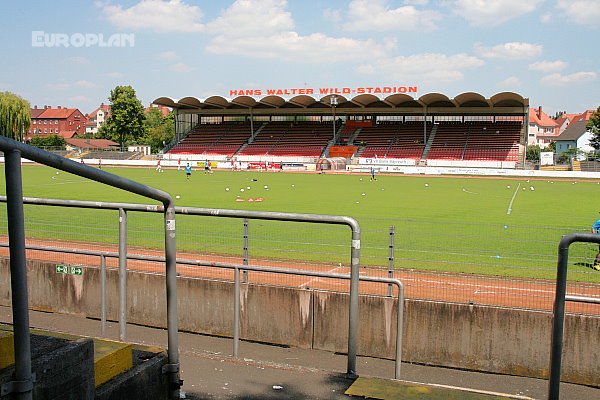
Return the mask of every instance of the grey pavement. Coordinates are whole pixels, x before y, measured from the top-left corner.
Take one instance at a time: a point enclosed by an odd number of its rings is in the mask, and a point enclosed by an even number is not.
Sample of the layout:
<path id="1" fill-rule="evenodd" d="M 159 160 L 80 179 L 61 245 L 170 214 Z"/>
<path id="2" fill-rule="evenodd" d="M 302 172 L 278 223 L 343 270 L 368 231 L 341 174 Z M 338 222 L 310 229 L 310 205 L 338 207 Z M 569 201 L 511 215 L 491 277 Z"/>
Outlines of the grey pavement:
<path id="1" fill-rule="evenodd" d="M 183 332 L 179 334 L 181 377 L 184 381 L 183 391 L 188 399 L 350 399 L 343 393 L 353 381 L 345 376 L 347 359 L 345 355 L 321 351 L 292 348 L 241 341 L 239 348 L 239 358 L 232 357 L 233 345 L 232 339 Z M 401 380 L 406 381 L 453 386 L 542 399 L 547 398 L 547 380 L 475 372 L 406 363 L 402 363 Z M 101 329 L 100 321 L 76 316 L 31 311 L 29 324 L 33 327 L 80 335 L 100 337 Z M 129 324 L 127 328 L 127 341 L 147 345 L 165 348 L 167 341 L 167 330 Z M 356 368 L 358 375 L 393 378 L 394 370 L 393 361 L 358 356 Z M 588 400 L 600 397 L 600 389 L 562 383 L 561 388 L 561 398 L 572 400 Z M 108 322 L 106 338 L 117 340 L 119 331 L 117 323 Z M 0 307 L 0 322 L 12 323 L 12 313 L 10 307 Z"/>

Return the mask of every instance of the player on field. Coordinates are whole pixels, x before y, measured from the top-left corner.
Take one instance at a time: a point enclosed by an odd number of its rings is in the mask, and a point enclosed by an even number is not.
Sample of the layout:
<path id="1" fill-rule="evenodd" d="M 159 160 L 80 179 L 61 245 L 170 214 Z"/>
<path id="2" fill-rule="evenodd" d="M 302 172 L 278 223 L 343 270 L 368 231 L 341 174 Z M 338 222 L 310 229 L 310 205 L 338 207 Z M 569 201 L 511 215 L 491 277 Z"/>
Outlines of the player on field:
<path id="1" fill-rule="evenodd" d="M 600 245 L 598 251 L 596 255 L 594 262 L 592 266 L 593 269 L 600 271 Z M 593 225 L 591 229 L 591 232 L 595 234 L 600 234 L 600 219 L 593 224 Z"/>

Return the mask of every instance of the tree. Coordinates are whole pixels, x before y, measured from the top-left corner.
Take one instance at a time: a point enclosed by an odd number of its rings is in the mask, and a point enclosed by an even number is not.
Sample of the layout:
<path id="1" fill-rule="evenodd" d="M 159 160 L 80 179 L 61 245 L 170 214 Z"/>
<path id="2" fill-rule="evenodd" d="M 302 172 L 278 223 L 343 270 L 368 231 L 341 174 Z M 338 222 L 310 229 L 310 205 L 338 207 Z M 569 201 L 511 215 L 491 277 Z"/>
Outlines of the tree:
<path id="1" fill-rule="evenodd" d="M 590 145 L 596 149 L 596 150 L 600 150 L 600 105 L 592 115 L 586 127 L 592 132 L 592 136 L 590 140 Z"/>
<path id="2" fill-rule="evenodd" d="M 0 135 L 11 138 L 15 140 L 22 141 L 24 136 L 31 126 L 31 112 L 29 102 L 16 95 L 9 92 L 0 92 Z"/>
<path id="3" fill-rule="evenodd" d="M 166 117 L 163 117 L 160 111 L 156 108 L 151 108 L 146 114 L 146 118 L 144 122 L 146 133 L 139 141 L 140 144 L 146 144 L 151 146 L 152 152 L 157 152 L 164 148 L 166 144 L 170 143 L 173 139 L 174 135 L 174 118 L 173 113 L 169 113 Z"/>
<path id="4" fill-rule="evenodd" d="M 144 109 L 139 99 L 137 99 L 135 91 L 131 86 L 117 86 L 111 93 L 109 99 L 111 106 L 111 116 L 101 128 L 98 133 L 98 137 L 112 140 L 118 142 L 123 147 L 128 143 L 133 143 L 143 136 L 145 132 L 143 123 L 144 121 Z"/>
<path id="5" fill-rule="evenodd" d="M 527 147 L 526 158 L 527 160 L 535 162 L 539 162 L 540 160 L 540 147 L 536 145 L 532 145 Z"/>
<path id="6" fill-rule="evenodd" d="M 60 147 L 64 149 L 66 147 L 66 143 L 65 139 L 61 136 L 53 134 L 54 135 L 50 135 L 43 137 L 38 136 L 40 135 L 35 135 L 32 139 L 29 144 L 33 146 L 40 147 Z"/>

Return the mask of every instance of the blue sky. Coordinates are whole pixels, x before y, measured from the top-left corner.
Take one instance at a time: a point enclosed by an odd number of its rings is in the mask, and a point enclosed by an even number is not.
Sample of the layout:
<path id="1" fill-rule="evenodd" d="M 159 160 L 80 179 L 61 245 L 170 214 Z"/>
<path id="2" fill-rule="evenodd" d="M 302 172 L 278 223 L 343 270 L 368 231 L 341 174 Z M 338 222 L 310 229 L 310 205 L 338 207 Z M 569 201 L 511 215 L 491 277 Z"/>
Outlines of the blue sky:
<path id="1" fill-rule="evenodd" d="M 386 87 L 417 86 L 417 98 L 428 93 L 441 93 L 451 98 L 465 92 L 477 92 L 487 97 L 510 90 L 530 99 L 530 107 L 541 106 L 550 116 L 559 111 L 577 113 L 600 106 L 600 0 L 221 0 L 137 0 L 83 1 L 63 1 L 0 2 L 0 30 L 3 39 L 0 43 L 0 90 L 16 93 L 36 105 L 67 106 L 89 113 L 107 99 L 111 89 L 118 85 L 131 85 L 144 105 L 161 96 L 179 98 L 193 96 L 203 99 L 213 95 L 229 98 L 229 90 L 341 87 Z M 112 46 L 93 43 L 112 40 Z"/>

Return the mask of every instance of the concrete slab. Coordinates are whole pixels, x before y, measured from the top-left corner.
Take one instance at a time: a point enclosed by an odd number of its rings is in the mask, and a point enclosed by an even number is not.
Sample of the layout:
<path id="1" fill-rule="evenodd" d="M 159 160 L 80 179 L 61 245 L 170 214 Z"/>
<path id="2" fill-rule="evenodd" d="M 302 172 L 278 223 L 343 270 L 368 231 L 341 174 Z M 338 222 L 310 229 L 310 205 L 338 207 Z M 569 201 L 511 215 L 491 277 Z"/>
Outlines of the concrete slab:
<path id="1" fill-rule="evenodd" d="M 479 391 L 464 388 L 436 385 L 430 385 L 378 378 L 362 377 L 358 377 L 354 382 L 345 392 L 345 394 L 372 399 L 387 400 L 454 400 L 504 400 L 509 399 L 534 400 L 529 397 Z"/>

